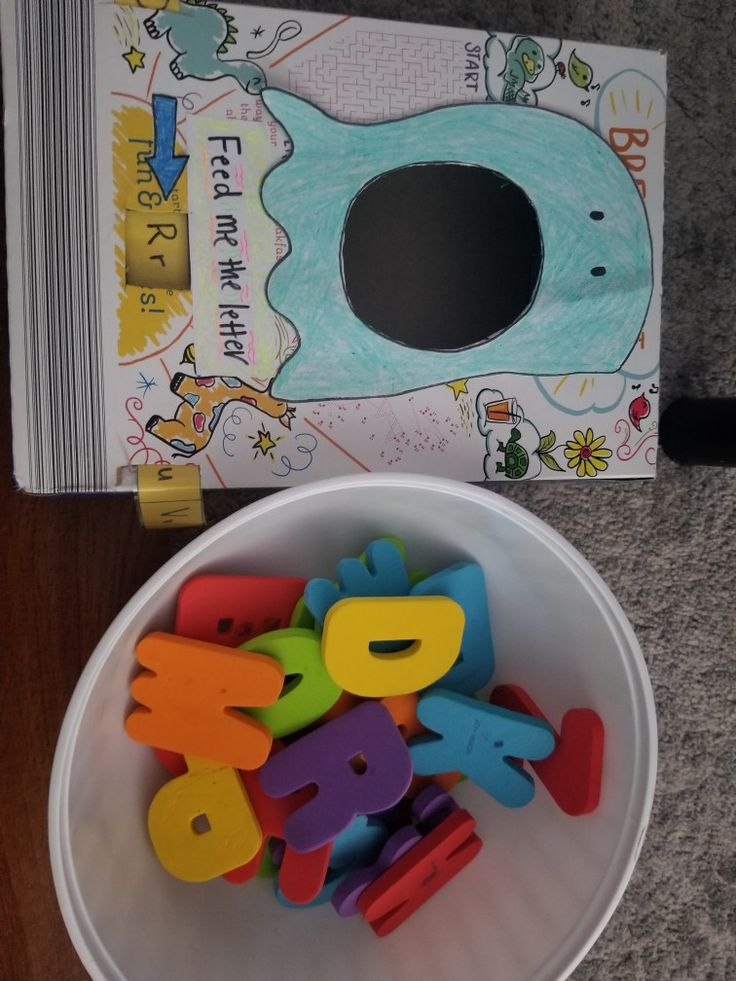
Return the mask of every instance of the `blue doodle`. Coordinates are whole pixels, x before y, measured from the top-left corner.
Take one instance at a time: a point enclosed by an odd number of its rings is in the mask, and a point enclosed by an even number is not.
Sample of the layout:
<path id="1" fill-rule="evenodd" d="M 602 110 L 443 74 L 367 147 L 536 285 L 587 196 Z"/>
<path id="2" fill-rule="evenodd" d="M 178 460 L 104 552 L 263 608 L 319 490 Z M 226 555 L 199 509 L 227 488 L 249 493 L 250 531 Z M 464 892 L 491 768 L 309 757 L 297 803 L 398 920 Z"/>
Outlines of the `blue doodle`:
<path id="1" fill-rule="evenodd" d="M 146 395 L 152 388 L 157 386 L 157 382 L 153 379 L 148 379 L 140 370 L 138 373 L 139 379 L 136 383 L 136 388 L 141 391 L 144 399 Z"/>
<path id="2" fill-rule="evenodd" d="M 295 451 L 308 457 L 303 466 L 299 466 L 292 462 L 287 454 L 280 455 L 280 463 L 285 468 L 283 472 L 272 470 L 273 475 L 279 477 L 285 477 L 293 471 L 303 471 L 309 468 L 313 461 L 314 453 L 318 444 L 318 440 L 311 433 L 300 433 L 295 435 Z M 297 442 L 300 440 L 309 440 L 313 442 L 311 446 Z"/>
<path id="3" fill-rule="evenodd" d="M 147 158 L 150 168 L 159 184 L 164 199 L 168 199 L 187 166 L 189 155 L 176 155 L 175 150 L 177 106 L 177 99 L 168 95 L 154 94 L 152 98 L 152 105 L 154 129 L 154 153 Z"/>
<path id="4" fill-rule="evenodd" d="M 197 451 L 197 447 L 192 442 L 177 438 L 171 438 L 170 443 L 172 449 L 181 451 L 179 454 L 174 454 L 175 458 L 181 455 L 187 456 L 187 457 L 192 455 Z"/>
<path id="5" fill-rule="evenodd" d="M 656 345 L 651 345 L 653 360 L 641 372 L 635 369 L 641 360 L 637 346 L 633 350 L 628 360 L 620 371 L 611 374 L 583 376 L 570 374 L 566 377 L 542 377 L 534 379 L 535 385 L 546 401 L 555 408 L 570 416 L 584 416 L 591 412 L 601 415 L 609 413 L 618 407 L 626 394 L 628 383 L 632 380 L 645 380 L 658 375 L 660 365 Z"/>
<path id="6" fill-rule="evenodd" d="M 222 448 L 227 456 L 234 459 L 235 453 L 229 452 L 226 444 L 237 440 L 237 434 L 228 430 L 228 424 L 231 423 L 235 426 L 241 426 L 243 423 L 242 413 L 247 413 L 248 421 L 252 420 L 253 414 L 249 409 L 241 405 L 237 405 L 223 423 L 222 428 Z"/>

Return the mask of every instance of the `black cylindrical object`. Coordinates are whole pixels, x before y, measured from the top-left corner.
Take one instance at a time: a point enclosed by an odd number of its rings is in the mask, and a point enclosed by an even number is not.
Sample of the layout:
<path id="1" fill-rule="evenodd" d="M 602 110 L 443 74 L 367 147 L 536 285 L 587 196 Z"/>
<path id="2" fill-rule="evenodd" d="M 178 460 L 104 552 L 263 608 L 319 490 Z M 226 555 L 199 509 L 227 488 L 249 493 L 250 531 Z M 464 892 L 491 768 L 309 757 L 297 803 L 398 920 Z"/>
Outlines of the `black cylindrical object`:
<path id="1" fill-rule="evenodd" d="M 714 466 L 736 466 L 736 398 L 714 398 L 710 399 L 681 399 L 671 404 L 662 415 L 660 423 L 660 443 L 666 455 L 680 464 Z"/>

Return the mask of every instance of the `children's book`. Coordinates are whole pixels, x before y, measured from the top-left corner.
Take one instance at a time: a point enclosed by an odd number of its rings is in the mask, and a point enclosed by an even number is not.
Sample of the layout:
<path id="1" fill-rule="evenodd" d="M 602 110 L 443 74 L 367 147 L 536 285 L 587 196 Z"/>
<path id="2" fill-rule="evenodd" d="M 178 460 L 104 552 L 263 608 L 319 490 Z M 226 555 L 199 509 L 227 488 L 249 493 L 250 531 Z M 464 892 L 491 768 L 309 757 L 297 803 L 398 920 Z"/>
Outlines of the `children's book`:
<path id="1" fill-rule="evenodd" d="M 525 34 L 402 23 L 200 0 L 1 0 L 13 432 L 16 483 L 32 493 L 128 489 L 139 464 L 197 464 L 204 487 L 278 487 L 330 476 L 378 470 L 452 476 L 468 481 L 581 480 L 654 476 L 657 445 L 665 119 L 665 56 L 659 53 Z"/>

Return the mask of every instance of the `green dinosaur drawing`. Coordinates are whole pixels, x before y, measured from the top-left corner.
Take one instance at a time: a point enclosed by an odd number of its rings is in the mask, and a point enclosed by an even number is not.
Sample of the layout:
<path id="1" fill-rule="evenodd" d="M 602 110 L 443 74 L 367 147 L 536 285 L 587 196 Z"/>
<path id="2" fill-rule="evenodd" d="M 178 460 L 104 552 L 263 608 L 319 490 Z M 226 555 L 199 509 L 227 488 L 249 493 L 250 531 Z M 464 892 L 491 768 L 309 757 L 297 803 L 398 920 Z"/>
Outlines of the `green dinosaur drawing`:
<path id="1" fill-rule="evenodd" d="M 227 59 L 221 57 L 234 42 L 237 30 L 232 23 L 233 17 L 210 0 L 184 0 L 177 11 L 160 10 L 143 21 L 148 33 L 154 40 L 166 36 L 169 45 L 176 54 L 170 65 L 171 72 L 178 79 L 191 77 L 203 80 L 213 80 L 224 77 L 233 77 L 249 94 L 257 94 L 265 85 L 265 77 L 261 68 L 249 60 Z"/>
<path id="2" fill-rule="evenodd" d="M 507 54 L 506 68 L 503 75 L 504 87 L 502 101 L 506 103 L 515 103 L 518 95 L 524 98 L 523 88 L 526 84 L 536 79 L 544 67 L 545 57 L 540 45 L 533 38 L 523 37 L 518 39 Z"/>

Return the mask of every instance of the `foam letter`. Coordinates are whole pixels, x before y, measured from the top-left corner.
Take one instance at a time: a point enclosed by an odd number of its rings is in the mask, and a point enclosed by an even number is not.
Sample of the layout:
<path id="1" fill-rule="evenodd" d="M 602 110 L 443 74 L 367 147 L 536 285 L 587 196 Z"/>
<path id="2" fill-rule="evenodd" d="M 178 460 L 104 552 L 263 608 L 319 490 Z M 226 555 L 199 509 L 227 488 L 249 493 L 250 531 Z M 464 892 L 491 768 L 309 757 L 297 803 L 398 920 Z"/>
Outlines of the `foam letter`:
<path id="1" fill-rule="evenodd" d="M 166 783 L 154 797 L 148 812 L 148 828 L 152 844 L 163 867 L 175 877 L 192 882 L 207 881 L 249 861 L 260 850 L 262 835 L 256 816 L 236 769 L 187 756 L 188 772 Z M 204 826 L 197 827 L 198 818 Z"/>
<path id="2" fill-rule="evenodd" d="M 440 595 L 452 599 L 462 607 L 465 615 L 465 624 L 458 658 L 447 673 L 437 681 L 437 686 L 471 696 L 489 682 L 494 669 L 494 653 L 490 628 L 486 585 L 482 569 L 475 563 L 458 563 L 423 580 L 413 587 L 411 595 L 416 596 Z"/>
<path id="3" fill-rule="evenodd" d="M 282 797 L 310 784 L 317 784 L 317 795 L 288 817 L 284 828 L 286 843 L 299 852 L 311 851 L 331 841 L 347 828 L 357 814 L 373 814 L 390 808 L 404 795 L 411 778 L 411 765 L 407 749 L 389 712 L 380 703 L 366 702 L 292 743 L 268 761 L 260 771 L 260 783 L 264 792 L 274 797 Z M 359 755 L 365 759 L 364 772 L 356 772 L 350 762 Z"/>
<path id="4" fill-rule="evenodd" d="M 323 638 L 323 657 L 328 671 L 339 686 L 352 693 L 366 697 L 379 697 L 404 694 L 425 688 L 446 673 L 458 657 L 465 619 L 462 607 L 451 599 L 440 596 L 355 597 L 343 600 L 331 607 L 325 619 Z M 399 640 L 412 641 L 408 647 L 392 653 L 374 653 L 372 646 L 378 642 Z"/>
<path id="5" fill-rule="evenodd" d="M 296 628 L 289 628 L 261 635 L 242 646 L 241 650 L 254 651 L 272 657 L 280 663 L 286 676 L 298 676 L 287 684 L 278 700 L 268 707 L 249 709 L 249 715 L 267 725 L 275 739 L 298 731 L 316 721 L 336 703 L 343 691 L 327 672 L 321 653 L 321 638 L 314 631 Z"/>
<path id="6" fill-rule="evenodd" d="M 267 759 L 272 743 L 271 733 L 265 725 L 236 710 L 235 706 L 262 706 L 271 704 L 278 698 L 283 686 L 283 669 L 273 658 L 250 652 L 243 652 L 163 633 L 152 633 L 139 642 L 136 649 L 137 660 L 150 670 L 141 672 L 130 685 L 131 695 L 143 705 L 133 710 L 125 722 L 126 731 L 134 740 L 163 749 L 217 761 L 221 764 L 243 769 L 257 768 Z"/>
<path id="7" fill-rule="evenodd" d="M 439 689 L 435 689 L 419 698 L 418 717 L 423 724 L 442 735 L 417 737 L 409 746 L 415 773 L 430 774 L 453 769 L 460 770 L 500 803 L 510 807 L 523 806 L 534 797 L 534 780 L 510 758 L 542 759 L 554 750 L 554 734 L 546 722 L 483 703 L 475 699 Z"/>

